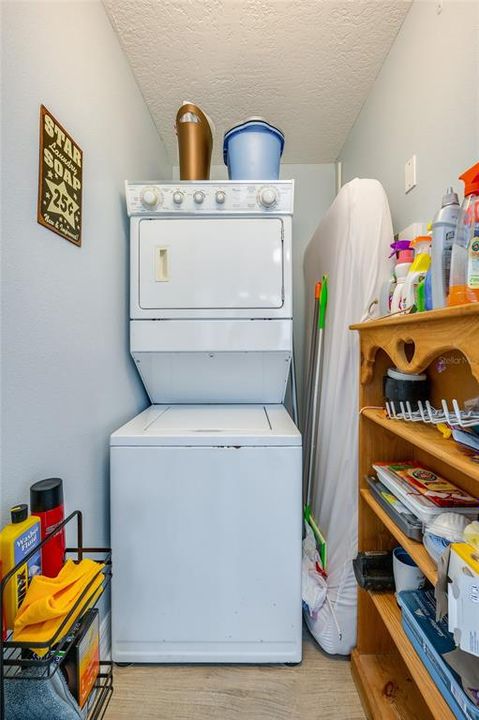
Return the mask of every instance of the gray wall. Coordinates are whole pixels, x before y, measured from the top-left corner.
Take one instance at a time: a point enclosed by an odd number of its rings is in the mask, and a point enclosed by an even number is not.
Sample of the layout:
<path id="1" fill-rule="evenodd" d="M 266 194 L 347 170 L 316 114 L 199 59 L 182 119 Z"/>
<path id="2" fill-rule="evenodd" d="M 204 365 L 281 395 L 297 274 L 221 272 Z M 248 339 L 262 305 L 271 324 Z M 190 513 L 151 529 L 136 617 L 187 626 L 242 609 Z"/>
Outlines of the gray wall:
<path id="1" fill-rule="evenodd" d="M 468 2 L 446 0 L 442 3 L 417 0 L 412 6 L 355 124 L 340 154 L 343 165 L 343 184 L 357 176 L 379 179 L 384 186 L 389 198 L 395 231 L 399 230 L 416 221 L 430 221 L 438 208 L 447 185 L 452 184 L 462 192 L 463 187 L 457 176 L 479 159 L 479 2 L 475 0 Z M 404 164 L 415 152 L 417 156 L 417 187 L 408 194 L 404 194 Z"/>
<path id="2" fill-rule="evenodd" d="M 334 164 L 281 164 L 281 179 L 295 179 L 295 205 L 293 223 L 293 301 L 295 356 L 296 357 L 298 386 L 300 405 L 302 399 L 303 377 L 304 328 L 305 324 L 305 295 L 303 269 L 304 251 L 311 238 L 314 231 L 335 197 L 335 187 L 336 177 Z M 216 165 L 211 168 L 210 175 L 212 179 L 220 180 L 227 179 L 227 169 L 225 165 Z M 179 179 L 179 169 L 176 165 L 173 169 L 173 176 Z"/>
<path id="3" fill-rule="evenodd" d="M 85 511 L 86 539 L 93 544 L 107 538 L 108 498 L 108 434 L 147 405 L 145 393 L 128 354 L 127 255 L 128 232 L 123 199 L 124 178 L 172 177 L 162 144 L 100 1 L 96 2 L 2 2 L 2 70 L 3 74 L 2 141 L 2 403 L 1 522 L 6 521 L 9 505 L 28 500 L 28 487 L 34 480 L 53 475 L 64 477 L 67 509 L 79 508 Z M 39 107 L 42 102 L 62 123 L 84 151 L 84 214 L 83 247 L 79 249 L 36 223 Z"/>

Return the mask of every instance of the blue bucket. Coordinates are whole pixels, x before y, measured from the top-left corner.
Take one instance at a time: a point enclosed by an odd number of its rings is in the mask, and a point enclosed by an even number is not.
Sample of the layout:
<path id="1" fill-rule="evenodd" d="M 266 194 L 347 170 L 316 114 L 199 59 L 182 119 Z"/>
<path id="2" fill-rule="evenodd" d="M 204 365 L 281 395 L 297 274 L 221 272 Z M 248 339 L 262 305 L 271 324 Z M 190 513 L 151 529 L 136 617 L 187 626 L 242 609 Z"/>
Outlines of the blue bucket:
<path id="1" fill-rule="evenodd" d="M 280 162 L 284 146 L 284 134 L 277 128 L 271 125 L 261 118 L 251 118 L 227 131 L 224 137 L 223 151 L 224 161 L 228 168 L 229 180 L 275 180 L 279 178 Z"/>

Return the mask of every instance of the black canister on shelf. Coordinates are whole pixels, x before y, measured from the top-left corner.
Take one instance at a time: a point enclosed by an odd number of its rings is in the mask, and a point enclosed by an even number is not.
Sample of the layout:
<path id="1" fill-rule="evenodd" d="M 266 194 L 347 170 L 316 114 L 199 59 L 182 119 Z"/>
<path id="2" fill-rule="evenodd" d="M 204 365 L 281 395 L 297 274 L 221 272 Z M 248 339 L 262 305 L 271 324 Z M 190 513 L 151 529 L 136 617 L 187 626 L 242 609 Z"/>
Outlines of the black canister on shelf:
<path id="1" fill-rule="evenodd" d="M 401 402 L 405 405 L 409 401 L 412 411 L 418 410 L 418 401 L 424 402 L 429 399 L 429 381 L 426 374 L 422 374 L 404 373 L 396 369 L 390 368 L 384 378 L 384 394 L 386 401 L 394 403 L 396 412 L 399 412 Z"/>
<path id="2" fill-rule="evenodd" d="M 31 514 L 40 517 L 42 540 L 58 526 L 64 519 L 63 488 L 62 478 L 48 478 L 33 484 L 30 488 L 30 498 Z M 48 577 L 56 577 L 64 565 L 65 545 L 65 532 L 62 527 L 42 548 L 42 574 Z"/>

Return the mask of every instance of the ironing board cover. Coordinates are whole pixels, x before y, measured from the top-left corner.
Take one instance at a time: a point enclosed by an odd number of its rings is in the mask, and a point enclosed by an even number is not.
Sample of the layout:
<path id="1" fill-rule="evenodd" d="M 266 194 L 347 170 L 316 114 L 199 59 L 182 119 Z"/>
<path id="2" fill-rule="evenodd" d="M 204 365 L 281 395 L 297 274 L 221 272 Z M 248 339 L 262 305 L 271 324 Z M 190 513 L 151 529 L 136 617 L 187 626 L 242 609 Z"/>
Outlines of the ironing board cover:
<path id="1" fill-rule="evenodd" d="M 306 250 L 304 264 L 307 315 L 305 359 L 309 357 L 309 347 L 313 310 L 311 300 L 316 282 L 324 273 L 329 275 L 329 295 L 324 345 L 324 359 L 317 444 L 318 450 L 316 468 L 313 480 L 313 512 L 328 542 L 328 598 L 315 619 L 305 616 L 310 630 L 325 651 L 332 654 L 349 654 L 356 642 L 356 621 L 357 591 L 352 562 L 357 553 L 358 459 L 358 409 L 359 349 L 358 334 L 349 330 L 349 324 L 367 320 L 370 305 L 379 298 L 381 286 L 391 274 L 393 266 L 388 260 L 390 243 L 394 240 L 388 201 L 382 185 L 376 180 L 356 178 L 342 188 L 315 232 Z M 373 314 L 379 314 L 377 303 Z"/>

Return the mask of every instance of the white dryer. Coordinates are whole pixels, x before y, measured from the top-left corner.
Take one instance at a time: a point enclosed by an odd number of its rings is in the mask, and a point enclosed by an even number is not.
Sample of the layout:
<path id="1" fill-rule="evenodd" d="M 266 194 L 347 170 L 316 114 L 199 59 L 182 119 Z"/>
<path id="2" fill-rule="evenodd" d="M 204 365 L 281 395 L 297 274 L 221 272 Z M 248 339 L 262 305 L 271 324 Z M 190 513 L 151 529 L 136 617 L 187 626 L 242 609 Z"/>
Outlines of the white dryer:
<path id="1" fill-rule="evenodd" d="M 271 184 L 242 182 L 208 182 L 166 184 L 126 183 L 126 192 L 131 231 L 130 342 L 131 352 L 152 403 L 258 402 L 279 403 L 284 399 L 292 353 L 292 243 L 293 181 L 278 181 Z"/>
<path id="2" fill-rule="evenodd" d="M 173 663 L 181 662 L 294 663 L 301 661 L 302 612 L 301 607 L 301 436 L 282 405 L 253 405 L 165 406 L 153 405 L 111 436 L 111 489 L 112 539 L 115 567 L 112 598 L 113 628 L 113 661 Z"/>

